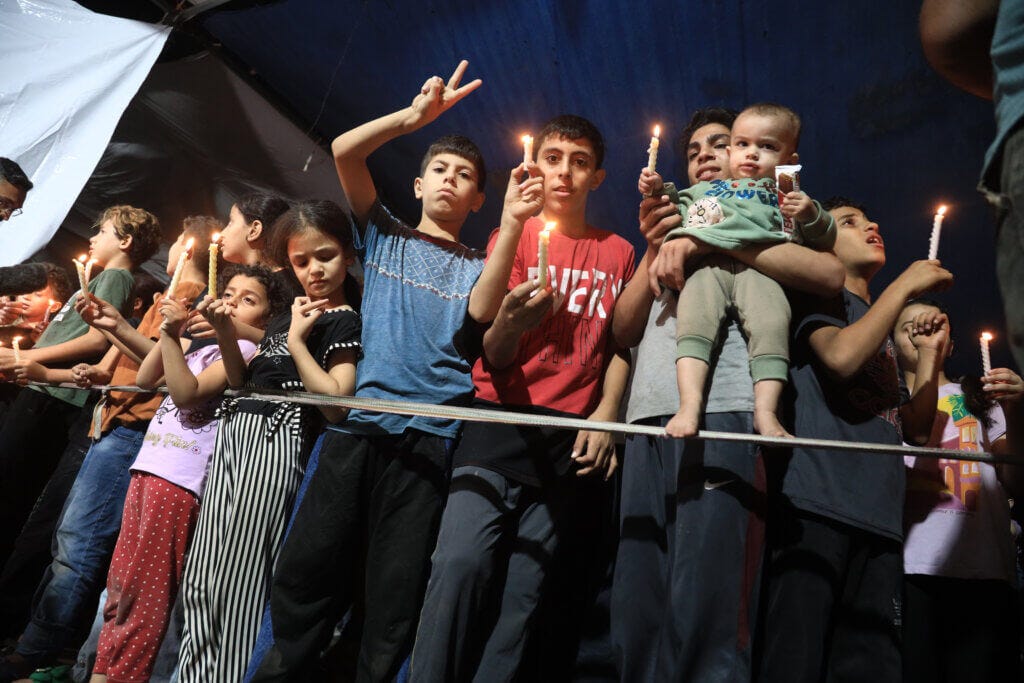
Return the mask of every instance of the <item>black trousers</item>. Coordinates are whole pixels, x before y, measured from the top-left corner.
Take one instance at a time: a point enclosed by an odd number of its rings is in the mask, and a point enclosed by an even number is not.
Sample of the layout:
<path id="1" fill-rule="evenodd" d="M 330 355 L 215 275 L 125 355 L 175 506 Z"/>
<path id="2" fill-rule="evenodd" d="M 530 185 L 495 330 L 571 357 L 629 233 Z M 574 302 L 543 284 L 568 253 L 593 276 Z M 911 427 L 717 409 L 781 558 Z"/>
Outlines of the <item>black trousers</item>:
<path id="1" fill-rule="evenodd" d="M 765 608 L 761 634 L 758 681 L 791 683 L 844 682 L 898 683 L 901 679 L 900 632 L 902 584 L 902 543 L 826 518 L 787 507 L 773 509 L 768 521 L 769 564 L 766 571 Z"/>
<path id="2" fill-rule="evenodd" d="M 1017 590 L 1003 580 L 973 580 L 921 575 L 906 575 L 904 583 L 905 590 L 903 631 L 904 653 L 904 681 L 911 683 L 1009 683 L 1019 680 L 1019 618 Z"/>
<path id="3" fill-rule="evenodd" d="M 83 409 L 39 391 L 28 389 L 21 392 L 9 410 L 0 433 L 0 565 L 6 564 L 15 542 L 38 497 L 53 473 L 78 424 L 77 421 Z"/>
<path id="4" fill-rule="evenodd" d="M 411 430 L 400 436 L 366 437 L 330 431 L 324 437 L 319 462 L 279 556 L 271 588 L 270 609 L 274 642 L 259 664 L 252 681 L 310 681 L 311 669 L 343 613 L 361 596 L 364 602 L 362 635 L 357 666 L 356 681 L 392 681 L 411 652 L 448 485 L 450 440 Z"/>

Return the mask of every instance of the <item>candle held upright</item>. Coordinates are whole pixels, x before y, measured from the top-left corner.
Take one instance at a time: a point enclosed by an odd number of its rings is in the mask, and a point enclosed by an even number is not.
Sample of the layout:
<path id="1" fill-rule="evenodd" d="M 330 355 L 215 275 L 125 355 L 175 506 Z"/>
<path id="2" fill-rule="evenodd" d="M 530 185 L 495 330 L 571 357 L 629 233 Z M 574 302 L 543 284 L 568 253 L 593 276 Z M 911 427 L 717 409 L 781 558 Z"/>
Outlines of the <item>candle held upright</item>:
<path id="1" fill-rule="evenodd" d="M 543 288 L 548 286 L 549 255 L 550 235 L 556 224 L 555 222 L 547 222 L 543 230 L 541 230 L 538 236 L 538 286 Z"/>
<path id="2" fill-rule="evenodd" d="M 933 260 L 937 258 L 940 235 L 942 224 L 947 208 L 944 204 L 938 208 L 934 217 L 932 230 L 929 242 L 928 260 Z"/>
<path id="3" fill-rule="evenodd" d="M 993 338 L 992 334 L 988 332 L 982 332 L 980 339 L 981 354 L 982 362 L 983 376 L 989 375 L 991 371 L 991 363 L 989 343 Z"/>
<path id="4" fill-rule="evenodd" d="M 185 263 L 191 256 L 191 251 L 194 244 L 194 238 L 190 238 L 186 244 L 180 255 L 169 286 L 166 295 L 168 298 L 172 298 L 180 280 L 184 267 Z"/>
<path id="5" fill-rule="evenodd" d="M 656 167 L 659 147 L 660 143 L 660 125 L 654 125 L 653 134 L 650 143 L 648 151 L 649 156 L 647 165 L 647 169 L 652 173 L 656 172 Z"/>
<path id="6" fill-rule="evenodd" d="M 220 233 L 216 231 L 211 237 L 209 249 L 208 284 L 208 293 L 211 298 L 217 299 L 217 272 L 218 267 L 217 262 L 218 258 Z"/>

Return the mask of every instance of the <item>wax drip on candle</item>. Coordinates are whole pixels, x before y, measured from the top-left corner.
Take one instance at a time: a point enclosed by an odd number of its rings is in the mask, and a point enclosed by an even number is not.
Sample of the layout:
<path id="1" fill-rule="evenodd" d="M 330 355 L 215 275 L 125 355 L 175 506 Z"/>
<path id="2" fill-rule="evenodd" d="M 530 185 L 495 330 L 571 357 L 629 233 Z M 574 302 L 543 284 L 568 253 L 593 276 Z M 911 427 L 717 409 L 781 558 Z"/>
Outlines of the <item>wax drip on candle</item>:
<path id="1" fill-rule="evenodd" d="M 654 125 L 653 134 L 650 143 L 648 151 L 649 156 L 647 166 L 648 170 L 653 173 L 656 171 L 656 166 L 660 141 L 660 125 Z"/>
<path id="2" fill-rule="evenodd" d="M 993 335 L 988 332 L 983 332 L 980 338 L 981 354 L 982 360 L 983 376 L 989 375 L 991 371 L 991 364 L 989 342 L 993 339 Z"/>
<path id="3" fill-rule="evenodd" d="M 933 260 L 937 258 L 940 235 L 942 224 L 947 208 L 944 204 L 938 208 L 933 220 L 933 226 L 929 242 L 928 260 Z"/>
<path id="4" fill-rule="evenodd" d="M 546 222 L 544 229 L 538 234 L 538 286 L 543 288 L 548 286 L 548 273 L 550 234 L 557 224 L 554 222 Z"/>

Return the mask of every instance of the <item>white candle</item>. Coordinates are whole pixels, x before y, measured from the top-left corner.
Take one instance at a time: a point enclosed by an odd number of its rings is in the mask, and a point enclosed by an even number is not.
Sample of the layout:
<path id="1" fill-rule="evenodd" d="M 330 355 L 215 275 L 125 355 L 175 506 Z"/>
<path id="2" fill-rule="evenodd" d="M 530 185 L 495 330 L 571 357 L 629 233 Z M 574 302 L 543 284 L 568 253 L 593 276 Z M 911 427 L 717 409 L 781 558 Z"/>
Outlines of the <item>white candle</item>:
<path id="1" fill-rule="evenodd" d="M 212 235 L 209 250 L 208 285 L 208 293 L 211 298 L 217 299 L 217 273 L 218 243 L 220 236 L 220 232 L 216 232 Z"/>
<path id="2" fill-rule="evenodd" d="M 944 204 L 938 208 L 934 217 L 932 230 L 929 243 L 928 259 L 933 260 L 937 258 L 941 227 L 947 208 Z"/>
<path id="3" fill-rule="evenodd" d="M 656 125 L 653 130 L 653 133 L 648 151 L 649 157 L 647 165 L 647 169 L 653 174 L 656 170 L 656 166 L 659 146 L 660 142 L 659 138 L 660 134 L 660 125 Z"/>
<path id="4" fill-rule="evenodd" d="M 88 282 L 86 278 L 85 267 L 86 257 L 83 253 L 77 260 L 72 260 L 75 265 L 82 293 L 83 297 L 87 291 Z"/>
<path id="5" fill-rule="evenodd" d="M 191 249 L 194 244 L 194 239 L 190 238 L 181 252 L 169 286 L 166 295 L 168 298 L 172 298 L 179 282 L 186 261 L 190 256 Z"/>
<path id="6" fill-rule="evenodd" d="M 983 332 L 980 338 L 981 353 L 983 370 L 983 376 L 989 375 L 991 371 L 991 363 L 989 345 L 990 340 L 993 339 L 993 335 L 988 332 Z"/>
<path id="7" fill-rule="evenodd" d="M 539 287 L 543 288 L 548 285 L 548 274 L 550 234 L 556 224 L 555 222 L 546 222 L 544 229 L 538 234 L 538 279 Z"/>
<path id="8" fill-rule="evenodd" d="M 533 159 L 533 136 L 526 134 L 524 134 L 521 139 L 523 144 L 523 164 L 528 165 Z"/>
<path id="9" fill-rule="evenodd" d="M 17 364 L 21 360 L 20 353 L 20 346 L 21 336 L 13 337 L 12 344 L 14 356 L 14 359 Z"/>
<path id="10" fill-rule="evenodd" d="M 47 308 L 42 322 L 45 324 L 49 323 L 53 312 L 53 307 L 55 303 L 54 299 L 49 299 L 49 303 Z"/>
<path id="11" fill-rule="evenodd" d="M 93 266 L 97 261 L 93 258 L 90 258 L 85 264 L 84 268 L 85 280 L 87 287 L 91 279 L 91 273 Z"/>

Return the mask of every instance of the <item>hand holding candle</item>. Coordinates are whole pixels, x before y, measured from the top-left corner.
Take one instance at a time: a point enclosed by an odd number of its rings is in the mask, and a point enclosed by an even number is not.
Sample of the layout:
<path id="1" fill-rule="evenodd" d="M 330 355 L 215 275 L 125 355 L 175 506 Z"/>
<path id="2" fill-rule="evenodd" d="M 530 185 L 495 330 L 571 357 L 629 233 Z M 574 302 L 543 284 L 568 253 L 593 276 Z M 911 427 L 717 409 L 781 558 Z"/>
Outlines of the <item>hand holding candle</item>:
<path id="1" fill-rule="evenodd" d="M 982 357 L 983 377 L 989 375 L 991 372 L 991 363 L 989 343 L 993 338 L 992 334 L 988 332 L 983 332 L 980 337 L 981 357 Z"/>
<path id="2" fill-rule="evenodd" d="M 528 166 L 533 159 L 533 137 L 528 134 L 524 134 L 521 139 L 523 144 L 523 162 L 524 166 Z"/>
<path id="3" fill-rule="evenodd" d="M 934 217 L 932 230 L 929 243 L 928 260 L 935 260 L 937 257 L 941 227 L 947 208 L 944 204 L 938 208 Z"/>
<path id="4" fill-rule="evenodd" d="M 656 172 L 656 166 L 659 146 L 660 144 L 660 125 L 655 125 L 649 148 L 648 150 L 649 156 L 647 165 L 647 169 L 652 173 Z"/>
<path id="5" fill-rule="evenodd" d="M 217 261 L 218 257 L 220 233 L 216 231 L 211 237 L 209 249 L 208 286 L 208 294 L 213 299 L 217 299 Z"/>
<path id="6" fill-rule="evenodd" d="M 166 295 L 167 298 L 172 298 L 179 282 L 184 268 L 185 262 L 191 257 L 191 250 L 194 244 L 194 238 L 190 238 L 181 252 L 169 286 Z"/>
<path id="7" fill-rule="evenodd" d="M 543 230 L 541 230 L 538 236 L 538 287 L 543 288 L 548 287 L 548 272 L 550 235 L 556 224 L 555 222 L 547 222 Z"/>

